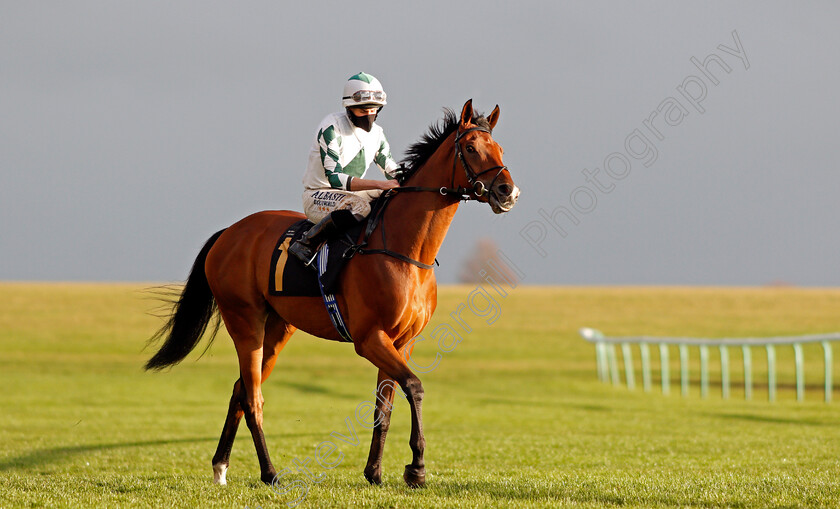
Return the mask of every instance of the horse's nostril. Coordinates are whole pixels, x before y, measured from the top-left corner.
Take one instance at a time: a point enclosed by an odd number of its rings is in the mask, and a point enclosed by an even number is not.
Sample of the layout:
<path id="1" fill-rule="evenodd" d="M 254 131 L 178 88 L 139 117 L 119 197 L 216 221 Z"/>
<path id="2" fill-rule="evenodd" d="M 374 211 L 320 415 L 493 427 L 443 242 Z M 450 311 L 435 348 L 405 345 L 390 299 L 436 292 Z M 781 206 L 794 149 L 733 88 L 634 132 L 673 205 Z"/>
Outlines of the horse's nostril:
<path id="1" fill-rule="evenodd" d="M 509 196 L 512 192 L 512 186 L 508 184 L 502 184 L 497 187 L 499 193 L 503 196 Z"/>

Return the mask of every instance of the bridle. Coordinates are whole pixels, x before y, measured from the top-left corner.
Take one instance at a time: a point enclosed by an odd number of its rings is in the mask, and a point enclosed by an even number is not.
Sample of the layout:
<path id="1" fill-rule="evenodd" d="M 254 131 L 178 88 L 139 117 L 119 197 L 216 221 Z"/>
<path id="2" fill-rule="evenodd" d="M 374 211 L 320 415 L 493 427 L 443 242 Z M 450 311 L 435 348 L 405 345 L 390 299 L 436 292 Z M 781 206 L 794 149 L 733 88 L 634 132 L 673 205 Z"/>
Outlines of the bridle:
<path id="1" fill-rule="evenodd" d="M 461 138 L 471 132 L 477 131 L 492 134 L 489 129 L 481 127 L 473 127 L 460 132 L 456 135 L 455 142 L 455 147 L 456 157 L 461 163 L 464 169 L 469 183 L 475 196 L 479 197 L 485 194 L 488 189 L 478 178 L 487 173 L 498 170 L 496 174 L 490 182 L 489 189 L 492 190 L 496 180 L 507 167 L 502 165 L 489 168 L 477 173 L 472 169 L 466 160 L 462 151 L 460 142 Z M 452 184 L 454 187 L 455 169 L 453 166 Z M 442 195 L 445 188 L 441 188 Z"/>
<path id="2" fill-rule="evenodd" d="M 455 146 L 455 156 L 453 163 L 452 179 L 449 187 L 442 187 L 438 188 L 411 186 L 393 188 L 389 191 L 402 192 L 419 192 L 428 191 L 437 192 L 445 196 L 455 196 L 464 201 L 477 199 L 485 194 L 488 190 L 492 190 L 496 180 L 507 167 L 503 165 L 495 166 L 476 173 L 470 166 L 465 157 L 461 148 L 460 140 L 469 133 L 477 131 L 491 134 L 491 130 L 487 128 L 478 126 L 457 132 L 454 142 Z M 470 187 L 455 187 L 454 183 L 458 160 L 460 162 L 465 172 Z M 498 171 L 487 187 L 477 179 L 481 176 L 492 171 Z"/>
<path id="3" fill-rule="evenodd" d="M 386 240 L 385 225 L 383 218 L 385 209 L 393 196 L 399 192 L 437 192 L 444 196 L 451 196 L 461 200 L 475 200 L 484 195 L 488 190 L 492 191 L 495 181 L 507 167 L 503 165 L 495 166 L 476 173 L 470 166 L 465 157 L 461 148 L 460 140 L 469 133 L 477 131 L 491 134 L 490 129 L 478 126 L 457 132 L 455 139 L 455 156 L 453 163 L 452 180 L 450 186 L 437 188 L 416 186 L 397 187 L 385 191 L 381 197 L 382 203 L 369 218 L 362 237 L 359 242 L 350 246 L 342 255 L 348 259 L 356 254 L 384 254 L 423 269 L 432 269 L 433 265 L 424 263 L 388 249 Z M 464 169 L 470 188 L 460 187 L 456 188 L 454 184 L 458 160 Z M 379 224 L 383 249 L 367 249 L 368 239 Z M 489 187 L 484 185 L 478 178 L 492 171 L 497 172 L 491 181 Z"/>

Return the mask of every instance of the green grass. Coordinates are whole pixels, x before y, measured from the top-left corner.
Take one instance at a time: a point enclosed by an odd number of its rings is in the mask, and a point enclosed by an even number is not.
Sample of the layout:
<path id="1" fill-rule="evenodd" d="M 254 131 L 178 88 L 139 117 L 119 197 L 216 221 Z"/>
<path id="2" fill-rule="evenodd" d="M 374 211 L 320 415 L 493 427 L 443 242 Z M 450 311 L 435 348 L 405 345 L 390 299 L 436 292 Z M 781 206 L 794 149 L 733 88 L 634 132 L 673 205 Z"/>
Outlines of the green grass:
<path id="1" fill-rule="evenodd" d="M 754 351 L 754 400 L 744 402 L 738 352 L 733 350 L 732 398 L 720 399 L 717 355 L 712 353 L 712 395 L 699 398 L 698 354 L 693 349 L 691 397 L 681 398 L 675 378 L 670 396 L 602 384 L 596 378 L 594 347 L 577 336 L 579 326 L 595 326 L 610 335 L 678 335 L 712 337 L 800 334 L 840 330 L 840 290 L 680 288 L 519 288 L 499 300 L 499 320 L 489 325 L 467 311 L 463 315 L 473 330 L 464 334 L 450 315 L 474 288 L 442 287 L 437 314 L 415 351 L 415 363 L 426 366 L 440 353 L 438 368 L 420 375 L 426 390 L 424 413 L 428 483 L 426 489 L 410 490 L 402 481 L 403 466 L 410 461 L 408 406 L 397 402 L 385 452 L 383 486 L 369 486 L 361 476 L 371 435 L 353 420 L 358 403 L 371 399 L 377 371 L 347 345 L 325 342 L 299 333 L 286 348 L 264 389 L 266 438 L 278 471 L 310 457 L 312 474 L 323 474 L 322 482 L 311 485 L 302 507 L 613 507 L 840 507 L 840 402 L 822 403 L 822 358 L 819 347 L 806 349 L 806 402 L 796 403 L 792 352 L 779 347 L 778 402 L 767 403 L 762 351 Z M 141 285 L 0 284 L 0 507 L 285 507 L 292 495 L 281 496 L 259 482 L 259 467 L 244 423 L 234 448 L 226 487 L 213 486 L 211 464 L 237 368 L 232 343 L 224 332 L 200 360 L 197 353 L 165 373 L 146 373 L 140 368 L 151 352 L 141 348 L 161 322 L 149 314 L 157 305 Z M 338 467 L 326 471 L 314 462 L 316 446 L 336 431 L 347 435 L 347 417 L 358 435 L 359 446 L 335 440 L 343 456 Z M 438 352 L 430 331 L 444 322 L 462 332 L 463 341 L 450 352 Z M 678 375 L 678 356 L 673 352 L 671 372 Z"/>

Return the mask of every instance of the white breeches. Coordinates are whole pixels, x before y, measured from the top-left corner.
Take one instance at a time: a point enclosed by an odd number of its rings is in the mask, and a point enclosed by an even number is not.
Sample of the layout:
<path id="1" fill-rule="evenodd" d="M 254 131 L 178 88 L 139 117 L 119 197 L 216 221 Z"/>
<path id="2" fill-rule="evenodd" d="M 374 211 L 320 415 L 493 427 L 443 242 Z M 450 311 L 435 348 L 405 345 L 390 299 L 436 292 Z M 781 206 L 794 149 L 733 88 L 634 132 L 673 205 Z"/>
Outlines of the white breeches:
<path id="1" fill-rule="evenodd" d="M 367 217 L 371 210 L 370 202 L 381 194 L 382 190 L 351 191 L 332 189 L 319 189 L 315 190 L 305 190 L 303 194 L 303 209 L 305 214 L 310 221 L 317 223 L 332 212 L 338 210 L 349 209 L 358 219 Z"/>

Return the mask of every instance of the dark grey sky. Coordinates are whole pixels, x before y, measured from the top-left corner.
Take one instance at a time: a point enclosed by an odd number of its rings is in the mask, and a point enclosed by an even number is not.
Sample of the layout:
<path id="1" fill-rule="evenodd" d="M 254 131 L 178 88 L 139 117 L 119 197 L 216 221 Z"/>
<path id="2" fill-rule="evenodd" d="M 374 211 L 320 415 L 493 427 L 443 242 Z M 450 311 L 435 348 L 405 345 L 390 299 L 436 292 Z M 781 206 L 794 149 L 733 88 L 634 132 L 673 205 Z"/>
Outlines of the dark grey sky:
<path id="1" fill-rule="evenodd" d="M 840 68 L 837 3 L 729 2 L 383 2 L 129 2 L 77 1 L 73 2 L 4 2 L 0 15 L 0 280 L 183 280 L 200 246 L 213 232 L 256 210 L 300 208 L 301 177 L 316 125 L 325 114 L 337 110 L 344 79 L 362 69 L 376 75 L 386 87 L 390 101 L 380 118 L 397 158 L 440 116 L 441 107 L 459 108 L 470 97 L 483 112 L 501 105 L 501 119 L 493 136 L 505 147 L 505 160 L 522 191 L 520 202 L 510 214 L 495 217 L 486 205 L 462 204 L 439 257 L 438 280 L 452 283 L 464 258 L 479 237 L 492 237 L 523 271 L 529 284 L 763 284 L 840 285 L 838 130 Z M 706 62 L 708 76 L 691 61 Z"/>

